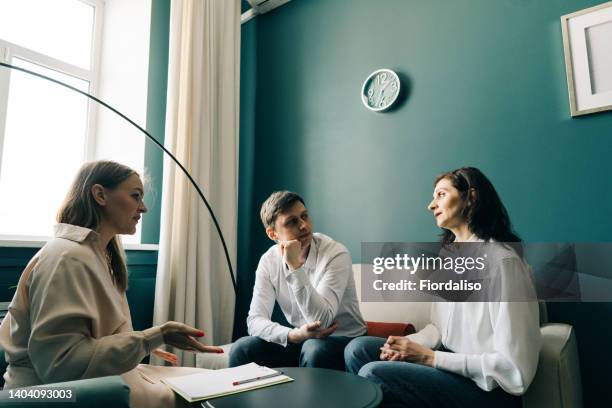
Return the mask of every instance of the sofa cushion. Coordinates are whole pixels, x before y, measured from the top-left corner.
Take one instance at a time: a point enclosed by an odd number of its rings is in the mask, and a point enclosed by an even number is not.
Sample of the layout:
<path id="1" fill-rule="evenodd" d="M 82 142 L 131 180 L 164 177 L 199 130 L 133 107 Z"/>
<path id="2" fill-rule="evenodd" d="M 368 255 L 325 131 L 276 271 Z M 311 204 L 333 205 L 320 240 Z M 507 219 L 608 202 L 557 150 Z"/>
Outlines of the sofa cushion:
<path id="1" fill-rule="evenodd" d="M 416 332 L 416 331 L 413 325 L 409 323 L 400 323 L 378 322 L 371 322 L 367 321 L 367 335 L 370 336 L 381 337 L 385 338 L 391 336 L 405 336 Z"/>

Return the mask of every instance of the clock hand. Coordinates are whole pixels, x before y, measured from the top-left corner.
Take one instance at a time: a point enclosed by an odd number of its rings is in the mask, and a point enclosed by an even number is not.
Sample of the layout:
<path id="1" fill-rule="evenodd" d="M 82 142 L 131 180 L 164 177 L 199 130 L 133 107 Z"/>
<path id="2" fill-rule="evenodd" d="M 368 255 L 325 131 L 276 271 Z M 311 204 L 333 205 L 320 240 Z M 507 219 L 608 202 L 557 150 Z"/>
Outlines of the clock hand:
<path id="1" fill-rule="evenodd" d="M 380 100 L 383 98 L 385 89 L 393 82 L 393 79 L 389 79 L 382 84 L 382 86 L 379 91 L 379 97 L 377 100 L 377 104 L 379 104 Z"/>
<path id="2" fill-rule="evenodd" d="M 389 81 L 384 84 L 384 86 L 380 89 L 379 98 L 379 107 L 380 105 L 380 101 L 382 101 L 384 99 L 385 95 L 385 91 L 389 83 Z"/>
<path id="3" fill-rule="evenodd" d="M 377 79 L 376 79 L 379 85 L 383 85 L 380 87 L 378 87 L 377 91 L 377 95 L 376 104 L 378 107 L 380 104 L 381 99 L 383 98 L 384 90 L 390 81 L 391 80 L 388 80 L 381 84 L 381 77 L 377 75 Z"/>
<path id="4" fill-rule="evenodd" d="M 377 76 L 376 79 L 377 86 L 376 87 L 376 101 L 375 105 L 378 106 L 381 98 L 381 90 L 380 86 L 381 84 L 381 80 L 380 76 Z"/>
<path id="5" fill-rule="evenodd" d="M 392 79 L 388 80 L 383 84 L 383 85 L 381 89 L 381 92 L 385 90 L 390 84 L 392 81 Z"/>

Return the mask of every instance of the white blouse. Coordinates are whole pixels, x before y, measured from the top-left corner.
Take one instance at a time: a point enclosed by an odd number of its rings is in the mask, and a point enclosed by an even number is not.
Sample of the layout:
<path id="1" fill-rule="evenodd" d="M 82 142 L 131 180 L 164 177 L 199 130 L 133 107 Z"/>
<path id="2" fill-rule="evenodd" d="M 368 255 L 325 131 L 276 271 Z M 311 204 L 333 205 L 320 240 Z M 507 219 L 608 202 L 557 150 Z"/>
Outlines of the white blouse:
<path id="1" fill-rule="evenodd" d="M 418 332 L 406 337 L 413 341 L 435 350 L 442 346 L 451 351 L 435 351 L 434 367 L 458 374 L 472 379 L 482 390 L 489 391 L 500 385 L 507 392 L 514 395 L 523 395 L 535 376 L 541 343 L 539 321 L 539 309 L 537 301 L 501 301 L 499 302 L 432 302 L 431 313 L 431 323 Z M 511 249 L 506 249 L 496 265 L 497 271 L 504 280 L 504 285 L 511 285 L 515 282 L 520 285 L 531 281 L 524 276 L 531 273 L 530 267 Z M 525 290 L 530 288 L 517 288 L 510 289 Z M 522 278 L 512 280 L 513 276 Z"/>

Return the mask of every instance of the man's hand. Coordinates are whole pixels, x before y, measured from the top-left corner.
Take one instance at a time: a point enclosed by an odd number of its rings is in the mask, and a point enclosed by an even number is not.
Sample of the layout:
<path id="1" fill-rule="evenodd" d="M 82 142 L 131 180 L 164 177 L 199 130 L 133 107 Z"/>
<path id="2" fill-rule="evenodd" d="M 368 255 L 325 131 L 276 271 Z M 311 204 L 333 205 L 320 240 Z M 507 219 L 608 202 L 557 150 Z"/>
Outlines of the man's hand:
<path id="1" fill-rule="evenodd" d="M 283 262 L 289 266 L 291 270 L 295 270 L 302 266 L 304 262 L 300 260 L 301 252 L 302 248 L 301 244 L 299 240 L 292 240 L 288 241 L 282 241 L 279 243 L 281 251 L 283 258 Z"/>
<path id="2" fill-rule="evenodd" d="M 433 367 L 434 361 L 434 351 L 417 343 L 412 341 L 405 337 L 399 336 L 389 336 L 384 346 L 380 348 L 381 352 L 380 357 L 381 360 L 390 361 L 406 361 Z"/>
<path id="3" fill-rule="evenodd" d="M 291 343 L 301 343 L 308 339 L 313 338 L 325 338 L 332 334 L 338 327 L 338 324 L 335 320 L 328 328 L 320 329 L 321 323 L 319 320 L 314 322 L 305 324 L 299 328 L 295 328 L 290 331 L 288 335 L 288 341 Z"/>

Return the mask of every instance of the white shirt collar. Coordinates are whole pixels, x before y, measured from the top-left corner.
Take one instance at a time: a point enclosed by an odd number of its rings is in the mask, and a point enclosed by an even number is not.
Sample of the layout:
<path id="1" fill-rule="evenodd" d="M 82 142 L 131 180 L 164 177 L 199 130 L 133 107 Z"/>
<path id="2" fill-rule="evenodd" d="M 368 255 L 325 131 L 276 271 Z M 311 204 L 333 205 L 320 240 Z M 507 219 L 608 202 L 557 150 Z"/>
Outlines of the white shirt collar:
<path id="1" fill-rule="evenodd" d="M 311 239 L 309 253 L 303 267 L 310 270 L 315 268 L 316 264 L 317 257 L 318 251 L 318 244 L 316 240 L 313 235 L 313 238 Z"/>

